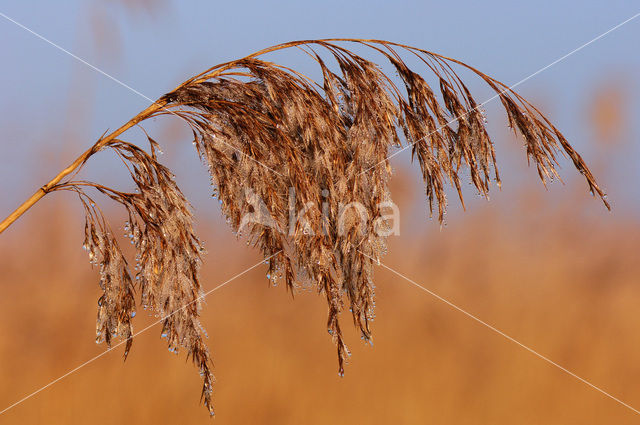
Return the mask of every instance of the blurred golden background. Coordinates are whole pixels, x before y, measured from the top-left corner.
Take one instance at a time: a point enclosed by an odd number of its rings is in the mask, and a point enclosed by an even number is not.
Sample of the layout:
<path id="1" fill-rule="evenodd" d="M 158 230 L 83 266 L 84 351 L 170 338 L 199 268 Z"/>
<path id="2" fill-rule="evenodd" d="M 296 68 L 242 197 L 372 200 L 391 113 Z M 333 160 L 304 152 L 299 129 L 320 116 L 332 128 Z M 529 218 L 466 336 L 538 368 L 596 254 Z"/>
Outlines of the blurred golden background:
<path id="1" fill-rule="evenodd" d="M 636 423 L 635 414 L 381 267 L 377 273 L 377 312 L 374 347 L 364 347 L 343 317 L 353 355 L 345 377 L 337 377 L 334 347 L 324 329 L 326 309 L 323 298 L 311 292 L 301 292 L 293 301 L 283 288 L 270 288 L 260 267 L 209 295 L 202 315 L 216 363 L 217 423 L 313 424 L 348 423 Z M 559 200 L 534 188 L 499 195 L 500 200 L 473 206 L 472 211 L 449 218 L 450 224 L 440 232 L 435 223 L 427 223 L 390 240 L 390 253 L 384 263 L 591 382 L 633 405 L 640 397 L 640 341 L 638 244 L 640 236 L 639 220 L 620 211 L 601 213 L 602 206 L 582 193 L 582 185 L 567 184 Z M 3 236 L 0 249 L 3 295 L 0 299 L 0 361 L 3 375 L 0 398 L 7 406 L 106 349 L 93 343 L 98 280 L 80 248 L 81 228 L 70 204 L 51 198 L 23 219 L 18 230 Z M 192 365 L 167 351 L 156 327 L 136 338 L 129 358 L 123 365 L 120 347 L 2 415 L 1 423 L 200 423 L 209 419 L 197 400 L 201 383 Z M 207 291 L 259 261 L 258 255 L 232 236 L 224 225 L 203 222 L 200 231 L 208 246 L 203 279 Z M 425 207 L 406 176 L 399 175 L 396 184 L 401 212 Z M 141 313 L 137 318 L 137 330 L 152 322 Z"/>
<path id="2" fill-rule="evenodd" d="M 505 189 L 494 192 L 491 201 L 475 200 L 464 213 L 453 200 L 445 228 L 428 219 L 420 182 L 401 159 L 394 163 L 397 170 L 392 193 L 401 210 L 401 236 L 391 238 L 385 264 L 634 407 L 640 408 L 640 283 L 638 199 L 626 199 L 624 187 L 637 172 L 637 165 L 626 159 L 636 150 L 629 111 L 631 98 L 625 77 L 612 70 L 591 85 L 579 114 L 589 137 L 578 146 L 606 190 L 610 188 L 613 213 L 586 194 L 581 180 L 567 165 L 562 174 L 566 184 L 553 184 L 548 192 L 538 184 L 511 135 L 497 136 L 503 162 Z M 201 319 L 208 332 L 217 381 L 214 391 L 217 424 L 498 424 L 639 423 L 637 414 L 381 267 L 377 271 L 377 316 L 374 325 L 374 347 L 364 346 L 344 314 L 342 320 L 353 355 L 343 378 L 338 377 L 335 350 L 326 329 L 326 301 L 312 291 L 301 291 L 293 300 L 283 287 L 269 288 L 262 265 L 209 295 Z M 48 196 L 0 238 L 0 411 L 106 350 L 94 343 L 98 279 L 81 248 L 82 228 L 79 204 L 69 195 Z M 198 400 L 201 383 L 195 368 L 185 358 L 168 352 L 158 326 L 135 338 L 128 360 L 122 362 L 122 347 L 104 355 L 0 416 L 2 424 L 105 424 L 212 423 Z M 202 280 L 206 292 L 260 261 L 259 254 L 229 233 L 213 200 L 195 201 L 199 232 L 207 247 Z M 41 156 L 63 163 L 73 158 L 78 146 L 87 146 L 86 131 L 75 129 L 60 149 L 52 148 Z M 169 124 L 153 137 L 166 143 L 167 160 L 179 176 L 182 158 L 171 150 L 183 135 Z M 69 99 L 69 116 L 91 116 L 85 104 L 89 84 L 79 79 Z M 109 16 L 90 8 L 98 47 L 110 26 Z M 155 1 L 135 1 L 130 5 L 133 14 L 153 13 Z M 138 331 L 154 321 L 141 310 L 134 323 Z M 117 45 L 105 43 L 103 47 L 114 61 L 120 60 Z M 551 94 L 541 103 L 552 112 L 556 99 Z M 3 213 L 16 206 L 2 202 Z M 207 192 L 206 180 L 198 189 L 184 189 Z M 30 176 L 35 188 L 42 176 Z"/>

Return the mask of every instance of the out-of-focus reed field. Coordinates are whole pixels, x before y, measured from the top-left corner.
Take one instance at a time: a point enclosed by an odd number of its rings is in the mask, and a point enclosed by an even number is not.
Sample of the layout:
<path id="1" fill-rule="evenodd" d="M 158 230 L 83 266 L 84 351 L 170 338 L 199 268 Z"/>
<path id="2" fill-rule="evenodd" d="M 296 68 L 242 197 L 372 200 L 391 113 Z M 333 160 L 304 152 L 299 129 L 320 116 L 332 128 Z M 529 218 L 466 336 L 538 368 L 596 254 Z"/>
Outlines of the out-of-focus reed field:
<path id="1" fill-rule="evenodd" d="M 499 424 L 638 423 L 636 414 L 380 266 L 376 271 L 377 305 L 373 347 L 364 346 L 345 315 L 343 326 L 352 354 L 343 379 L 337 375 L 335 348 L 326 332 L 326 302 L 314 292 L 300 292 L 293 300 L 283 287 L 269 288 L 263 265 L 208 295 L 202 317 L 216 366 L 216 424 Z M 637 166 L 623 159 L 632 153 L 624 87 L 607 83 L 588 94 L 591 99 L 583 113 L 592 138 L 577 145 L 604 188 L 612 194 L 613 213 L 586 195 L 582 181 L 565 166 L 566 185 L 554 184 L 548 193 L 536 183 L 533 169 L 523 172 L 522 152 L 506 147 L 514 140 L 500 140 L 500 150 L 506 149 L 506 174 L 527 176 L 493 193 L 491 202 L 475 200 L 464 214 L 454 200 L 444 229 L 425 217 L 426 204 L 418 177 L 402 171 L 406 162 L 398 161 L 392 193 L 401 210 L 401 236 L 390 238 L 385 264 L 634 407 L 640 409 L 640 226 L 638 199 L 625 199 L 621 186 L 630 186 L 629 176 L 637 176 Z M 107 349 L 94 343 L 96 304 L 99 295 L 98 278 L 81 247 L 83 237 L 79 204 L 68 195 L 52 196 L 42 201 L 0 238 L 0 411 Z M 122 361 L 122 347 L 104 355 L 0 416 L 1 424 L 112 424 L 211 423 L 206 411 L 196 402 L 202 383 L 184 357 L 167 352 L 158 325 L 136 338 L 126 363 Z M 207 245 L 202 282 L 206 292 L 260 261 L 260 254 L 235 238 L 219 217 L 214 200 L 197 209 L 198 232 Z M 136 332 L 154 321 L 140 309 L 134 323 Z M 79 94 L 69 113 L 83 113 Z M 154 1 L 134 1 L 137 9 L 150 8 Z M 73 147 L 60 147 L 70 160 L 76 152 Z M 97 30 L 109 24 L 97 14 Z M 69 146 L 86 146 L 88 142 L 76 139 Z"/>
<path id="2" fill-rule="evenodd" d="M 326 307 L 321 296 L 303 291 L 292 300 L 283 287 L 269 288 L 261 266 L 208 296 L 203 315 L 216 365 L 215 399 L 218 423 L 310 424 L 343 423 L 530 423 L 563 424 L 636 423 L 636 414 L 382 268 L 377 269 L 377 317 L 374 323 L 374 347 L 363 346 L 353 328 L 344 324 L 353 353 L 344 378 L 337 377 L 334 347 L 325 331 Z M 423 217 L 424 203 L 418 180 L 399 171 L 394 182 L 394 197 L 402 212 L 401 236 L 390 238 L 390 252 L 384 263 L 633 406 L 640 406 L 640 287 L 638 255 L 640 224 L 631 201 L 615 202 L 612 214 L 585 194 L 579 178 L 568 178 L 565 185 L 554 184 L 549 192 L 528 183 L 503 189 L 491 202 L 476 201 L 465 214 L 454 208 L 444 229 Z M 2 373 L 0 396 L 3 408 L 103 351 L 106 347 L 93 344 L 97 294 L 97 276 L 79 245 L 82 237 L 75 206 L 62 196 L 46 200 L 1 238 L 0 247 L 0 362 Z M 156 327 L 135 338 L 128 360 L 122 364 L 122 348 L 114 350 L 0 416 L 1 423 L 206 423 L 209 419 L 196 400 L 201 385 L 183 356 L 168 353 Z M 202 278 L 207 291 L 261 260 L 259 254 L 238 241 L 214 215 L 211 200 L 209 211 L 198 210 L 199 230 L 208 247 Z M 594 134 L 592 153 L 626 149 L 625 142 L 601 144 L 596 140 L 625 139 L 611 132 L 610 122 L 622 112 L 607 103 L 617 87 L 594 93 L 593 105 L 586 112 Z M 612 164 L 599 163 L 595 170 L 606 188 L 618 184 Z M 153 320 L 141 312 L 136 318 L 136 331 Z"/>

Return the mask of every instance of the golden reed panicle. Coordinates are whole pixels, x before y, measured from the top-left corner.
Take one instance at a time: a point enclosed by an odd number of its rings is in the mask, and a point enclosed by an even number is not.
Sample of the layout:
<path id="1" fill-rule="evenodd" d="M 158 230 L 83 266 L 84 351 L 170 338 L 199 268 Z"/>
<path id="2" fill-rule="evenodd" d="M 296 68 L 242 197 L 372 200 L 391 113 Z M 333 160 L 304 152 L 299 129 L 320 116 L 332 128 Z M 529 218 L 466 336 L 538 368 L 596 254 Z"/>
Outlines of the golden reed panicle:
<path id="1" fill-rule="evenodd" d="M 385 251 L 384 216 L 380 206 L 391 200 L 388 185 L 392 173 L 388 158 L 394 148 L 409 148 L 420 166 L 431 210 L 443 221 L 447 203 L 445 187 L 451 183 L 463 203 L 460 174 L 467 169 L 472 183 L 481 195 L 488 195 L 491 179 L 500 184 L 493 144 L 486 130 L 484 112 L 454 69 L 474 72 L 495 91 L 505 109 L 510 127 L 524 139 L 528 159 L 535 164 L 542 182 L 555 177 L 558 153 L 567 155 L 585 179 L 592 194 L 597 194 L 609 206 L 588 167 L 555 126 L 526 100 L 495 79 L 459 61 L 421 49 L 380 40 L 331 39 L 285 43 L 212 68 L 184 82 L 114 132 L 104 137 L 0 224 L 0 233 L 46 193 L 66 189 L 77 193 L 86 213 L 85 246 L 93 263 L 99 265 L 103 294 L 99 301 L 96 338 L 109 344 L 114 337 L 127 339 L 125 355 L 130 351 L 136 291 L 140 291 L 142 305 L 164 319 L 162 332 L 172 352 L 184 347 L 204 378 L 202 396 L 209 411 L 213 414 L 211 360 L 198 317 L 202 292 L 198 277 L 203 246 L 193 232 L 191 208 L 176 184 L 170 171 L 157 161 L 158 144 L 149 136 L 149 152 L 118 138 L 123 132 L 149 118 L 169 114 L 179 116 L 192 128 L 197 153 L 208 166 L 215 194 L 234 232 L 244 232 L 267 259 L 270 281 L 283 280 L 292 293 L 300 282 L 310 282 L 326 297 L 329 311 L 327 327 L 337 347 L 340 375 L 348 353 L 338 319 L 346 304 L 364 340 L 370 342 L 374 303 L 373 265 Z M 79 170 L 93 154 L 106 149 L 114 151 L 127 166 L 137 190 L 128 194 L 93 182 L 73 180 L 67 176 Z M 97 191 L 125 207 L 129 217 L 125 228 L 138 254 L 132 270 L 113 232 L 89 191 Z M 318 83 L 292 69 L 264 60 L 265 54 L 294 47 L 314 60 L 323 76 Z M 349 42 L 370 50 L 389 62 L 401 83 L 397 84 L 375 64 L 343 46 Z M 437 82 L 436 89 L 406 64 L 407 56 L 419 62 Z M 243 218 L 258 212 L 252 198 L 258 198 L 269 220 L 245 222 Z M 292 220 L 291 211 L 304 211 L 302 219 Z"/>

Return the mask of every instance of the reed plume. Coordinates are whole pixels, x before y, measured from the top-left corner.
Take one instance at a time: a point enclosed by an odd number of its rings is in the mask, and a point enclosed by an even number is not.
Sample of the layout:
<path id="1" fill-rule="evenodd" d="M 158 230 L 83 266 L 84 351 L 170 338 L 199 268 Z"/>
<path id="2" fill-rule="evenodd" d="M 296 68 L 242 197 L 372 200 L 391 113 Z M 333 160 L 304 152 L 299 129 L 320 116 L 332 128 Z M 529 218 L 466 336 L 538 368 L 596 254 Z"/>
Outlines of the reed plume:
<path id="1" fill-rule="evenodd" d="M 506 111 L 509 126 L 524 139 L 527 156 L 543 182 L 557 177 L 558 154 L 566 154 L 586 180 L 589 190 L 610 207 L 586 164 L 557 128 L 526 100 L 499 81 L 455 59 L 412 47 L 379 40 L 332 39 L 289 42 L 214 67 L 182 83 L 114 132 L 104 137 L 0 224 L 1 232 L 47 192 L 69 190 L 77 193 L 86 214 L 85 245 L 91 261 L 99 266 L 101 290 L 97 323 L 97 339 L 109 344 L 114 337 L 126 338 L 125 356 L 129 352 L 138 290 L 141 304 L 164 319 L 162 333 L 172 350 L 185 349 L 205 378 L 202 395 L 208 410 L 213 413 L 211 361 L 199 320 L 201 292 L 198 274 L 203 246 L 193 232 L 191 209 L 169 171 L 157 161 L 158 144 L 150 137 L 148 151 L 118 138 L 123 132 L 147 119 L 170 114 L 180 117 L 192 130 L 197 153 L 209 169 L 215 194 L 233 232 L 245 234 L 267 260 L 269 281 L 282 281 L 292 293 L 299 284 L 310 283 L 328 299 L 328 330 L 336 344 L 339 374 L 343 374 L 348 351 L 337 318 L 347 306 L 363 340 L 370 341 L 374 306 L 373 266 L 385 252 L 388 226 L 383 206 L 391 201 L 388 185 L 392 172 L 388 158 L 395 149 L 410 149 L 421 170 L 431 211 L 442 222 L 447 207 L 446 186 L 453 185 L 463 203 L 461 174 L 468 169 L 471 182 L 480 194 L 487 196 L 492 180 L 500 184 L 493 143 L 487 131 L 484 112 L 458 74 L 462 68 L 475 74 L 493 89 Z M 127 166 L 137 191 L 128 194 L 93 182 L 73 180 L 69 175 L 79 170 L 91 156 L 104 149 L 114 150 Z M 128 214 L 126 229 L 138 255 L 132 270 L 113 232 L 93 197 L 96 190 L 124 207 Z M 317 82 L 290 68 L 265 60 L 266 54 L 293 47 L 314 60 L 323 78 Z M 382 57 L 395 70 L 399 84 L 370 61 L 343 46 L 353 43 Z M 437 83 L 431 84 L 406 64 L 407 56 L 418 61 Z"/>

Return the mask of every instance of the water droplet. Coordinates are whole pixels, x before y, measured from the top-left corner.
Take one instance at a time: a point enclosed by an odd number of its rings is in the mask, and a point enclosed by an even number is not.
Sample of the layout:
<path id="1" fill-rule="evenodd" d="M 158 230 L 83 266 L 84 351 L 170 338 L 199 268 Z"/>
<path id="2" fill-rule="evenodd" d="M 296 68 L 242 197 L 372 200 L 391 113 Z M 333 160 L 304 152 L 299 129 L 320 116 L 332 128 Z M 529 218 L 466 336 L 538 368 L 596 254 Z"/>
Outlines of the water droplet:
<path id="1" fill-rule="evenodd" d="M 136 312 L 134 310 L 132 313 L 131 311 L 131 316 L 132 318 L 136 316 Z"/>

